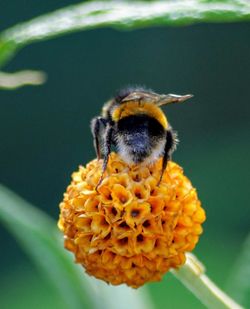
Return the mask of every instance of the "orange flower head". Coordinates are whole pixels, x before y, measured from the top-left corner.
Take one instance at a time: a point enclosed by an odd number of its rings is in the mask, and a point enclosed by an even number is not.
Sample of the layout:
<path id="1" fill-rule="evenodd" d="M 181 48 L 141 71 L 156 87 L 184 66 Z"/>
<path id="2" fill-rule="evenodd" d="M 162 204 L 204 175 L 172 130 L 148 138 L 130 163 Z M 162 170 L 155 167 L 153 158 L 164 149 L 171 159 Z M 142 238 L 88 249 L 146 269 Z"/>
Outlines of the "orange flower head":
<path id="1" fill-rule="evenodd" d="M 158 281 L 171 268 L 177 268 L 185 263 L 185 252 L 193 250 L 202 232 L 201 224 L 205 221 L 205 213 L 198 198 L 195 190 L 187 177 L 183 175 L 183 169 L 174 162 L 169 161 L 160 183 L 158 181 L 161 174 L 162 158 L 158 159 L 154 164 L 148 166 L 138 165 L 129 165 L 122 160 L 118 154 L 111 153 L 103 181 L 96 191 L 96 187 L 102 174 L 102 161 L 93 160 L 85 167 L 80 166 L 79 170 L 72 175 L 72 182 L 68 187 L 60 207 L 60 217 L 58 225 L 65 236 L 65 248 L 73 252 L 77 263 L 82 264 L 87 273 L 114 285 L 118 285 L 124 283 L 135 288 L 142 286 L 145 282 Z"/>

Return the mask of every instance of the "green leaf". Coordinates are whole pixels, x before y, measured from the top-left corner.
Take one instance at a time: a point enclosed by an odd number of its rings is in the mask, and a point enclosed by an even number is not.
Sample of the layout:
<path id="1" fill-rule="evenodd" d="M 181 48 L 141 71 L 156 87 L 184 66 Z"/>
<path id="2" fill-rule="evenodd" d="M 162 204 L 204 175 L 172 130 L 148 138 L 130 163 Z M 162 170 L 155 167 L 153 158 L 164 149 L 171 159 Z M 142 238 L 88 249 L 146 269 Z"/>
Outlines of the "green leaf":
<path id="1" fill-rule="evenodd" d="M 0 38 L 0 67 L 6 62 L 13 57 L 17 53 L 18 47 L 19 46 L 16 41 L 11 41 L 11 39 L 1 39 L 1 36 Z"/>
<path id="2" fill-rule="evenodd" d="M 74 265 L 72 258 L 65 250 L 62 250 L 63 246 L 62 237 L 60 237 L 57 231 L 55 222 L 42 212 L 32 206 L 12 192 L 0 185 L 0 219 L 6 227 L 20 243 L 23 248 L 35 262 L 40 270 L 45 274 L 58 290 L 65 303 L 65 308 L 82 308 L 84 304 L 86 307 L 90 302 L 88 293 L 89 293 L 87 284 L 84 280 L 83 271 Z"/>
<path id="3" fill-rule="evenodd" d="M 202 22 L 228 22 L 245 21 L 250 19 L 250 1 L 246 0 L 220 0 L 215 1 L 193 0 L 184 0 L 166 1 L 152 1 L 148 2 L 136 1 L 94 1 L 70 6 L 36 18 L 30 21 L 22 23 L 4 31 L 0 36 L 0 66 L 10 60 L 21 47 L 36 41 L 46 40 L 57 36 L 76 31 L 84 30 L 103 27 L 110 27 L 118 29 L 131 29 L 161 25 L 185 25 Z"/>
<path id="4" fill-rule="evenodd" d="M 239 254 L 235 264 L 232 269 L 231 274 L 230 274 L 227 286 L 227 290 L 235 299 L 241 303 L 247 307 L 245 308 L 250 308 L 250 234 L 249 234 L 243 246 L 242 250 Z"/>
<path id="5" fill-rule="evenodd" d="M 57 288 L 61 298 L 65 304 L 65 308 L 75 309 L 86 308 L 117 309 L 119 303 L 119 309 L 127 308 L 148 309 L 154 308 L 153 307 L 146 289 L 134 290 L 125 286 L 121 286 L 117 287 L 109 286 L 105 283 L 85 275 L 82 267 L 78 265 L 74 264 L 73 255 L 66 251 L 63 246 L 63 236 L 59 233 L 55 222 L 44 213 L 33 206 L 0 184 L 0 219 L 13 236 L 19 241 L 22 247 L 34 261 L 42 272 L 49 278 L 51 283 Z"/>
<path id="6" fill-rule="evenodd" d="M 46 80 L 46 74 L 40 71 L 28 70 L 23 70 L 25 71 L 21 71 L 13 73 L 5 73 L 0 71 L 0 90 L 2 89 L 6 89 L 10 90 L 15 89 L 22 87 L 26 85 L 32 85 L 34 86 L 43 84 Z"/>

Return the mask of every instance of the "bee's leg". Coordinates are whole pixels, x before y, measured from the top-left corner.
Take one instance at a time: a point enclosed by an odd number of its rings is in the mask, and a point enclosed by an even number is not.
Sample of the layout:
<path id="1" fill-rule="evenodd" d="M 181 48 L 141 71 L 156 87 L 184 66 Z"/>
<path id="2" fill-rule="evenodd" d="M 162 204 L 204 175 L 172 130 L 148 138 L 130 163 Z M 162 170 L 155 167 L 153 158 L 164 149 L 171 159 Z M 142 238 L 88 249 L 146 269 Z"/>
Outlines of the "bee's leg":
<path id="1" fill-rule="evenodd" d="M 94 146 L 97 158 L 98 158 L 98 161 L 101 157 L 100 144 L 100 136 L 101 126 L 103 126 L 105 127 L 107 123 L 107 120 L 103 118 L 98 116 L 98 117 L 93 118 L 91 122 L 91 129 L 94 140 Z"/>
<path id="2" fill-rule="evenodd" d="M 162 164 L 162 168 L 160 178 L 158 184 L 159 186 L 161 181 L 165 170 L 168 162 L 171 158 L 171 155 L 174 150 L 175 150 L 177 142 L 177 137 L 175 132 L 174 132 L 170 129 L 171 130 L 167 130 L 166 139 Z"/>
<path id="3" fill-rule="evenodd" d="M 102 173 L 98 183 L 96 187 L 96 191 L 97 190 L 101 183 L 102 183 L 107 166 L 109 157 L 111 150 L 112 139 L 113 133 L 113 127 L 108 123 L 105 130 L 103 148 L 103 158 Z"/>

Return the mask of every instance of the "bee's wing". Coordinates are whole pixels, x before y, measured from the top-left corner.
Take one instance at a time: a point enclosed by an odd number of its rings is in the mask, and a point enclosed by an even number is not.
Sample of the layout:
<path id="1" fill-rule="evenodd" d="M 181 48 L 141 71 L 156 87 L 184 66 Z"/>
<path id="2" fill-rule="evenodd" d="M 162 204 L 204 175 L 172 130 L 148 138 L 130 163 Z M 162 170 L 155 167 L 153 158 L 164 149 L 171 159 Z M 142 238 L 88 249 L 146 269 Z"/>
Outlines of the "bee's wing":
<path id="1" fill-rule="evenodd" d="M 166 94 L 168 95 L 159 95 L 158 101 L 154 103 L 158 106 L 160 106 L 173 103 L 178 103 L 186 101 L 188 99 L 193 97 L 193 95 L 192 94 L 182 95 L 170 94 Z"/>
<path id="2" fill-rule="evenodd" d="M 130 101 L 140 101 L 140 103 L 149 102 L 157 103 L 155 102 L 159 99 L 159 95 L 155 93 L 151 92 L 135 91 L 131 93 L 122 100 L 122 103 Z"/>
<path id="3" fill-rule="evenodd" d="M 194 96 L 192 94 L 182 95 L 170 94 L 164 95 L 160 95 L 152 92 L 134 91 L 122 100 L 122 103 L 130 101 L 139 101 L 140 103 L 144 103 L 148 102 L 156 104 L 158 106 L 160 106 L 173 103 L 177 103 L 182 102 Z"/>

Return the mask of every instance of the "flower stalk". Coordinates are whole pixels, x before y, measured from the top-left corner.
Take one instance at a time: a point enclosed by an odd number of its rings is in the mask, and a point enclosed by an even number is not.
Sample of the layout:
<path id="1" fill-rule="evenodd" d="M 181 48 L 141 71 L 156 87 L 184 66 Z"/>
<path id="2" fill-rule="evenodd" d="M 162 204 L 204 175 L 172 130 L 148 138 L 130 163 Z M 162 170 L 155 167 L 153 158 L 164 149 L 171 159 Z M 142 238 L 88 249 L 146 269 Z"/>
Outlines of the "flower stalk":
<path id="1" fill-rule="evenodd" d="M 228 308 L 233 309 L 244 309 L 221 290 L 207 277 L 205 273 L 205 269 L 201 262 L 191 253 L 186 253 L 186 263 L 178 270 L 172 269 L 171 271 L 175 277 L 183 283 L 201 302 L 209 308 L 224 309 Z"/>

